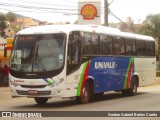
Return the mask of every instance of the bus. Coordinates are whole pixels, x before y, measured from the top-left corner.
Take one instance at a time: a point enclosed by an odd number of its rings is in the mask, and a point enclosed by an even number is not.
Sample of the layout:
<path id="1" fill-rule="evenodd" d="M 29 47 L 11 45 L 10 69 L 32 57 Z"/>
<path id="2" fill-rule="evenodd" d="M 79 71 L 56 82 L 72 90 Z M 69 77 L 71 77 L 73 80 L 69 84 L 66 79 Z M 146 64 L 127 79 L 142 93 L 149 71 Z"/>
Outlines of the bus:
<path id="1" fill-rule="evenodd" d="M 130 33 L 121 32 L 119 29 L 96 25 L 46 25 L 23 29 L 24 30 L 19 31 L 15 37 L 10 59 L 10 68 L 9 81 L 13 99 L 14 97 L 22 97 L 33 98 L 37 104 L 44 104 L 51 98 L 74 98 L 80 103 L 88 103 L 95 96 L 100 96 L 104 94 L 104 92 L 111 91 L 115 91 L 122 92 L 123 95 L 137 95 L 137 87 L 149 85 L 155 81 L 156 77 L 156 69 L 155 46 L 155 41 L 152 37 Z"/>

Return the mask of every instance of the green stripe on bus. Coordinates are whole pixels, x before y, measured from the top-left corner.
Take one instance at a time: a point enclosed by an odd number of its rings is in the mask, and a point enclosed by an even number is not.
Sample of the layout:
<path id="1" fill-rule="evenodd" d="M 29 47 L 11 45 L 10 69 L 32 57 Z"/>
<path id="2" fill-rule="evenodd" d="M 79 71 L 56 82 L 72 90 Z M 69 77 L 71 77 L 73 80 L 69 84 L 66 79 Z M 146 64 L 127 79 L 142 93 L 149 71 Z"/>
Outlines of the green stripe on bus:
<path id="1" fill-rule="evenodd" d="M 84 77 L 85 71 L 88 64 L 88 63 L 87 61 L 84 65 L 80 79 L 79 83 L 78 84 L 77 95 L 75 96 L 80 96 L 81 91 L 82 81 Z"/>
<path id="2" fill-rule="evenodd" d="M 131 63 L 132 65 L 133 59 L 134 58 L 130 58 L 130 61 L 128 66 L 126 75 L 124 83 L 124 87 L 122 88 L 126 89 L 128 77 L 128 73 L 130 68 Z"/>

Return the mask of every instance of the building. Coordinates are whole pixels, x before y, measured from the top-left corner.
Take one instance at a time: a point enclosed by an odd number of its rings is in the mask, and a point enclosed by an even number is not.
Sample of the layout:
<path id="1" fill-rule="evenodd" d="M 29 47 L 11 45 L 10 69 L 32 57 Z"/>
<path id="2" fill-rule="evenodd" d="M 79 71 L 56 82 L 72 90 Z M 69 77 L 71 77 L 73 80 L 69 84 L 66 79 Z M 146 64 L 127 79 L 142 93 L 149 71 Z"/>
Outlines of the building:
<path id="1" fill-rule="evenodd" d="M 9 65 L 9 60 L 12 47 L 13 42 L 13 38 L 6 38 L 0 37 L 0 67 L 4 67 L 5 64 Z M 4 49 L 8 50 L 7 51 L 7 55 L 8 56 L 4 57 Z"/>
<path id="2" fill-rule="evenodd" d="M 15 18 L 15 20 L 11 22 L 10 21 L 10 25 L 16 25 L 16 26 L 21 28 L 22 29 L 35 26 L 39 26 L 40 20 L 39 22 L 34 20 L 33 18 L 25 17 L 21 17 L 19 18 Z"/>
<path id="3" fill-rule="evenodd" d="M 32 18 L 26 17 L 19 17 L 17 19 L 16 17 L 13 21 L 9 21 L 8 20 L 7 25 L 10 26 L 5 29 L 5 37 L 0 37 L 0 67 L 2 67 L 6 64 L 9 65 L 9 63 L 10 55 L 13 43 L 13 40 L 15 35 L 17 31 L 14 29 L 13 28 L 13 27 L 19 30 L 22 29 L 35 26 L 44 25 L 48 23 L 45 21 L 39 21 Z M 4 57 L 4 52 L 5 48 L 7 51 L 7 55 L 8 56 Z"/>

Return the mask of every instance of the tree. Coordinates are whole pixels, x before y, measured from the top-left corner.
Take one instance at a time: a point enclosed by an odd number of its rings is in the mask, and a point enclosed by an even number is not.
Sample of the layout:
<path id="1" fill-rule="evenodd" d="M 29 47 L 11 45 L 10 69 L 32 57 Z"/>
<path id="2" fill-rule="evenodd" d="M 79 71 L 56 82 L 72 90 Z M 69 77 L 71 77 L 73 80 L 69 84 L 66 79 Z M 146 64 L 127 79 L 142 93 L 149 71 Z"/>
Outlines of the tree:
<path id="1" fill-rule="evenodd" d="M 10 12 L 9 11 L 6 15 L 6 20 L 11 21 L 13 21 L 16 17 L 16 15 L 14 13 Z"/>
<path id="2" fill-rule="evenodd" d="M 141 26 L 140 32 L 141 34 L 148 35 L 154 37 L 157 41 L 158 39 L 158 59 L 160 62 L 160 14 L 150 14 L 152 15 L 148 15 L 143 23 L 142 28 Z"/>
<path id="3" fill-rule="evenodd" d="M 11 25 L 11 29 L 12 27 L 16 33 L 21 30 L 21 27 L 15 25 Z"/>
<path id="4" fill-rule="evenodd" d="M 1 36 L 5 35 L 4 34 L 4 29 L 8 28 L 7 27 L 5 21 L 5 16 L 4 15 L 0 15 L 0 26 Z"/>
<path id="5" fill-rule="evenodd" d="M 127 21 L 126 24 L 128 25 L 128 29 L 132 32 L 136 31 L 135 30 L 134 26 L 135 27 L 134 21 L 131 17 L 127 17 Z"/>
<path id="6" fill-rule="evenodd" d="M 130 18 L 132 17 L 127 17 L 127 21 L 125 22 L 122 21 L 117 24 L 115 23 L 109 23 L 110 28 L 111 27 L 118 28 L 123 32 L 126 32 L 137 33 L 136 27 L 138 26 L 135 24 L 134 25 L 134 20 Z"/>

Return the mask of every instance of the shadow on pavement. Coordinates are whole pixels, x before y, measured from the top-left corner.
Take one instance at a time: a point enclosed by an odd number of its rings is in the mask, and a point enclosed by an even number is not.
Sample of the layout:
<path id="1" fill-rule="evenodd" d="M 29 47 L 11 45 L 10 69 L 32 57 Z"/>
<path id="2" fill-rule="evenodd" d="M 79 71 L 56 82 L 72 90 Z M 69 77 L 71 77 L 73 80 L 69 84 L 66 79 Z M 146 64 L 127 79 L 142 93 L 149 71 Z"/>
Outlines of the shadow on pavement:
<path id="1" fill-rule="evenodd" d="M 35 108 L 33 109 L 37 108 L 37 110 L 40 108 L 45 108 L 45 111 L 47 110 L 46 108 L 54 108 L 52 109 L 53 111 L 57 109 L 53 109 L 56 108 L 64 108 L 76 106 L 78 107 L 79 106 L 88 105 L 98 102 L 108 101 L 112 100 L 121 99 L 125 99 L 129 97 L 135 97 L 140 95 L 147 94 L 147 92 L 138 92 L 136 96 L 124 96 L 120 93 L 113 92 L 109 93 L 105 93 L 103 96 L 97 97 L 93 97 L 90 103 L 86 104 L 78 104 L 75 99 L 63 99 L 59 101 L 54 101 L 54 99 L 50 99 L 47 103 L 43 105 L 39 105 L 35 103 L 36 104 L 29 104 L 21 106 L 17 106 L 13 108 L 16 110 L 21 109 L 22 109 L 22 108 L 27 110 L 25 111 L 33 110 L 30 108 Z"/>

